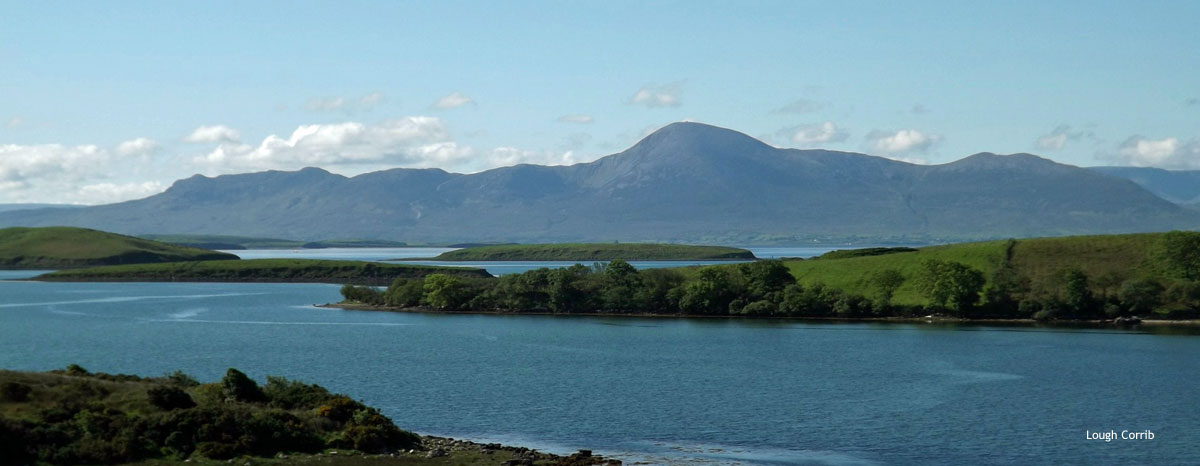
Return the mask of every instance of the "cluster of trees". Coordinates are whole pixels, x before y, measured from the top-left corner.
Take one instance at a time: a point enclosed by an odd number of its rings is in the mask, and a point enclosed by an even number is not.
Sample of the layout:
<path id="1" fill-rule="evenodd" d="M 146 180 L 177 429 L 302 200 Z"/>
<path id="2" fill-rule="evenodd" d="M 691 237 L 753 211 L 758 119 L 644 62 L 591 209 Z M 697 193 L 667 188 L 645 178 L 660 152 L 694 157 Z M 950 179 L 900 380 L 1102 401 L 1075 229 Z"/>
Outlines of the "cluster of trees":
<path id="1" fill-rule="evenodd" d="M 494 278 L 481 278 L 433 274 L 421 279 L 398 279 L 384 290 L 346 285 L 341 292 L 348 301 L 391 307 L 427 307 L 445 311 L 476 310 L 511 312 L 579 313 L 642 313 L 692 315 L 731 315 L 858 318 L 867 317 L 906 317 L 937 314 L 968 318 L 1103 319 L 1156 312 L 1164 318 L 1197 318 L 1200 300 L 1200 232 L 1173 232 L 1165 234 L 1154 261 L 1166 270 L 1125 279 L 1113 274 L 1091 278 L 1081 268 L 1069 267 L 1059 271 L 1055 278 L 1035 285 L 1009 262 L 1016 240 L 1009 240 L 1002 263 L 988 276 L 976 268 L 955 261 L 927 260 L 907 276 L 899 270 L 885 269 L 865 273 L 857 294 L 815 283 L 798 284 L 782 261 L 772 260 L 695 269 L 650 269 L 640 271 L 621 260 L 589 267 L 578 264 L 562 269 L 541 269 Z M 928 301 L 925 306 L 895 305 L 894 294 L 907 283 Z"/>
<path id="2" fill-rule="evenodd" d="M 75 365 L 60 373 L 75 376 L 52 384 L 5 383 L 1 389 L 4 403 L 31 402 L 35 419 L 0 417 L 0 462 L 15 464 L 116 464 L 158 458 L 181 460 L 196 454 L 213 459 L 227 459 L 242 455 L 272 456 L 281 452 L 314 452 L 333 447 L 370 452 L 392 451 L 419 445 L 419 436 L 399 429 L 378 411 L 342 395 L 332 394 L 322 387 L 270 376 L 262 387 L 241 372 L 230 368 L 221 382 L 200 384 L 182 372 L 159 378 L 91 374 Z M 137 393 L 144 393 L 145 405 L 136 402 Z M 139 382 L 135 384 L 110 384 L 103 381 Z"/>
<path id="3" fill-rule="evenodd" d="M 696 315 L 737 315 L 823 317 L 857 317 L 893 315 L 904 310 L 891 306 L 890 295 L 902 281 L 893 274 L 880 275 L 879 281 L 894 283 L 886 297 L 874 299 L 819 285 L 804 286 L 798 283 L 781 260 L 766 260 L 734 265 L 705 267 L 693 270 L 667 269 L 637 270 L 625 261 L 615 260 L 607 264 L 579 265 L 557 269 L 541 269 L 489 279 L 433 274 L 422 279 L 398 279 L 385 290 L 349 285 L 343 287 L 342 294 L 348 301 L 391 307 L 428 307 L 445 311 L 482 310 L 517 312 L 583 313 L 642 313 Z"/>

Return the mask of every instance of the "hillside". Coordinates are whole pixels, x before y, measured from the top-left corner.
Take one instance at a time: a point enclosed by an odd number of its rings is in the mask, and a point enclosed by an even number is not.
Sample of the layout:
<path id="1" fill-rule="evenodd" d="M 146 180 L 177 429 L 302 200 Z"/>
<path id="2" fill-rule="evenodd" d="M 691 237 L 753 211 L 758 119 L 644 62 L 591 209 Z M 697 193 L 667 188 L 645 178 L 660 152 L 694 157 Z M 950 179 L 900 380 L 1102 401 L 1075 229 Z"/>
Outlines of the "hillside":
<path id="1" fill-rule="evenodd" d="M 438 273 L 447 275 L 469 277 L 491 277 L 484 269 L 458 267 L 444 267 L 352 261 L 306 259 L 250 259 L 246 260 L 225 260 L 108 266 L 58 271 L 37 276 L 33 280 L 46 281 L 142 282 L 249 282 L 272 283 L 323 283 L 386 286 L 398 278 L 421 278 L 427 275 Z"/>
<path id="2" fill-rule="evenodd" d="M 1200 171 L 1192 170 L 1169 170 L 1145 167 L 1092 167 L 1091 169 L 1105 174 L 1130 180 L 1154 194 L 1167 200 L 1182 205 L 1195 205 L 1200 204 Z"/>
<path id="3" fill-rule="evenodd" d="M 649 260 L 738 260 L 755 259 L 753 253 L 745 249 L 715 246 L 701 246 L 666 244 L 633 244 L 588 243 L 584 244 L 555 244 L 503 245 L 470 247 L 447 252 L 435 257 L 434 260 L 449 261 L 574 261 Z"/>
<path id="4" fill-rule="evenodd" d="M 350 237 L 439 244 L 477 242 L 655 242 L 725 244 L 793 244 L 815 240 L 869 238 L 876 241 L 935 242 L 1077 234 L 1126 233 L 1200 228 L 1200 214 L 1163 200 L 1130 181 L 1026 154 L 1004 155 L 980 153 L 943 165 L 918 165 L 856 153 L 775 148 L 739 132 L 697 123 L 675 123 L 660 129 L 624 151 L 592 162 L 566 166 L 517 165 L 465 175 L 434 169 L 391 169 L 348 178 L 313 167 L 293 172 L 274 171 L 213 177 L 196 176 L 175 182 L 166 192 L 141 200 L 70 210 L 39 209 L 0 213 L 0 225 L 76 225 L 134 234 L 213 234 L 314 240 Z"/>
<path id="5" fill-rule="evenodd" d="M 109 265 L 214 260 L 236 260 L 237 256 L 225 253 L 190 247 L 185 247 L 94 230 L 66 227 L 23 228 L 15 227 L 0 229 L 0 269 L 57 269 Z"/>
<path id="6" fill-rule="evenodd" d="M 894 303 L 904 305 L 925 305 L 929 301 L 920 295 L 913 279 L 925 260 L 938 260 L 960 262 L 981 271 L 990 285 L 997 270 L 1007 258 L 1016 274 L 1027 279 L 1032 290 L 1051 291 L 1061 288 L 1062 271 L 1076 267 L 1090 277 L 1096 292 L 1116 292 L 1115 287 L 1128 280 L 1150 278 L 1169 284 L 1174 281 L 1156 256 L 1163 234 L 1134 234 L 1025 239 L 1014 241 L 994 241 L 925 247 L 912 251 L 878 255 L 828 259 L 823 256 L 807 260 L 785 262 L 800 284 L 819 283 L 854 294 L 871 295 L 873 285 L 868 278 L 874 272 L 890 269 L 896 270 L 909 279 L 895 291 Z"/>

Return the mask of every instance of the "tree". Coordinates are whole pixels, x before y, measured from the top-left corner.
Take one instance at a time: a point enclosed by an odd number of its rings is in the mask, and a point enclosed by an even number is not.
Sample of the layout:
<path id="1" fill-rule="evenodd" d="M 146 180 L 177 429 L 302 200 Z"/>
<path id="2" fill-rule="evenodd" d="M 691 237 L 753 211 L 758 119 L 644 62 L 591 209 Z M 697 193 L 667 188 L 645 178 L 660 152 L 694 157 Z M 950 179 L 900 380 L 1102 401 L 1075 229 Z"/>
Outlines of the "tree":
<path id="1" fill-rule="evenodd" d="M 387 288 L 382 299 L 387 306 L 400 307 L 411 307 L 419 305 L 423 296 L 424 288 L 424 284 L 422 280 L 398 278 Z"/>
<path id="2" fill-rule="evenodd" d="M 1091 308 L 1093 303 L 1093 299 L 1087 275 L 1080 269 L 1073 267 L 1063 272 L 1063 302 L 1077 317 L 1087 314 Z"/>
<path id="3" fill-rule="evenodd" d="M 1171 231 L 1162 236 L 1161 250 L 1163 258 L 1169 268 L 1188 280 L 1200 279 L 1200 232 L 1180 231 Z"/>
<path id="4" fill-rule="evenodd" d="M 780 260 L 761 260 L 739 265 L 738 269 L 746 283 L 747 292 L 754 298 L 762 298 L 781 291 L 787 286 L 795 283 L 795 279 L 785 264 Z"/>
<path id="5" fill-rule="evenodd" d="M 257 384 L 245 374 L 238 370 L 230 367 L 221 381 L 222 394 L 228 399 L 244 402 L 261 402 L 267 399 Z"/>
<path id="6" fill-rule="evenodd" d="M 1122 307 L 1131 314 L 1140 315 L 1146 315 L 1155 309 L 1162 302 L 1163 287 L 1155 281 L 1144 279 L 1137 279 L 1124 282 L 1118 292 L 1118 298 Z"/>
<path id="7" fill-rule="evenodd" d="M 604 306 L 611 310 L 630 310 L 636 306 L 635 293 L 642 286 L 642 281 L 638 271 L 625 261 L 617 259 L 612 261 L 603 268 L 601 286 L 601 300 Z"/>
<path id="8" fill-rule="evenodd" d="M 985 281 L 981 272 L 962 263 L 938 260 L 927 260 L 921 264 L 915 283 L 920 293 L 928 299 L 933 306 L 945 309 L 955 314 L 966 316 L 978 301 Z"/>
<path id="9" fill-rule="evenodd" d="M 715 267 L 708 267 L 700 270 L 698 279 L 683 284 L 683 292 L 679 302 L 680 309 L 686 313 L 699 314 L 723 314 L 729 312 L 729 304 L 733 298 L 733 287 L 729 276 L 723 269 Z"/>
<path id="10" fill-rule="evenodd" d="M 887 308 L 890 304 L 896 290 L 905 282 L 905 278 L 901 272 L 895 269 L 885 269 L 875 272 L 870 276 L 869 281 L 875 291 L 877 307 L 883 308 Z"/>
<path id="11" fill-rule="evenodd" d="M 460 277 L 441 274 L 431 274 L 426 276 L 423 283 L 424 299 L 427 304 L 438 309 L 458 309 L 470 299 L 467 288 Z"/>

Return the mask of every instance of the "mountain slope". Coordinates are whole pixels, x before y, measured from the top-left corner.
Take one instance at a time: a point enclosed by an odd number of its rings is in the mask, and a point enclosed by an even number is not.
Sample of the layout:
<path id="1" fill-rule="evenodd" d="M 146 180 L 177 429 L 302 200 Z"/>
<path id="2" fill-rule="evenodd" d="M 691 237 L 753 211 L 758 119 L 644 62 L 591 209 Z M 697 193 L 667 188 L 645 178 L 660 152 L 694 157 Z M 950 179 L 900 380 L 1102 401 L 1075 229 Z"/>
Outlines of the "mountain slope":
<path id="1" fill-rule="evenodd" d="M 1149 191 L 1169 201 L 1179 204 L 1200 205 L 1200 171 L 1166 170 L 1157 168 L 1137 167 L 1092 167 L 1091 170 L 1130 180 Z"/>
<path id="2" fill-rule="evenodd" d="M 1159 198 L 1129 181 L 1026 154 L 1006 156 L 982 153 L 945 165 L 923 166 L 855 153 L 774 148 L 736 131 L 695 123 L 676 123 L 662 128 L 625 151 L 589 163 L 555 167 L 520 165 L 464 175 L 435 170 L 392 169 L 349 178 L 313 168 L 292 172 L 268 172 L 182 179 L 162 194 L 136 201 L 67 211 L 32 210 L 0 214 L 0 225 L 77 225 L 135 234 L 158 233 L 220 234 L 308 239 L 346 237 L 445 242 L 494 241 L 547 242 L 604 241 L 727 242 L 757 243 L 869 237 L 878 240 L 923 241 L 1072 234 L 1154 231 L 1200 227 L 1200 215 Z"/>

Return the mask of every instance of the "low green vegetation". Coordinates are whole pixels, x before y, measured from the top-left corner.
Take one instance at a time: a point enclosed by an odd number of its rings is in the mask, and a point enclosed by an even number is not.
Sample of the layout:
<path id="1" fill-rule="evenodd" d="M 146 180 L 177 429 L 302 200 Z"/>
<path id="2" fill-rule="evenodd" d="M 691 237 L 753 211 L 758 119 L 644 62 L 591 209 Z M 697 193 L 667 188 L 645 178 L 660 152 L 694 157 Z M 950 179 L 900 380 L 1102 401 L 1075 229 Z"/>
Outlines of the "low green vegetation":
<path id="1" fill-rule="evenodd" d="M 14 227 L 0 229 L 0 269 L 57 269 L 106 265 L 215 260 L 236 260 L 237 256 L 225 253 L 191 247 L 186 247 L 94 230 L 69 227 L 49 227 L 35 228 Z"/>
<path id="2" fill-rule="evenodd" d="M 195 282 L 278 282 L 301 283 L 349 283 L 369 285 L 385 285 L 401 278 L 407 279 L 420 278 L 430 274 L 439 274 L 458 277 L 490 277 L 486 270 L 470 268 L 426 266 L 401 264 L 388 264 L 371 262 L 304 259 L 251 259 L 247 260 L 189 262 L 110 266 L 81 269 L 63 270 L 41 275 L 33 279 L 43 281 L 98 281 L 151 282 L 172 281 Z"/>
<path id="3" fill-rule="evenodd" d="M 333 248 L 381 248 L 402 247 L 409 246 L 403 242 L 380 240 L 342 239 L 325 240 L 310 242 L 272 238 L 263 238 L 221 235 L 154 235 L 142 235 L 142 238 L 178 245 L 211 249 L 232 250 L 255 249 L 310 249 Z"/>
<path id="4" fill-rule="evenodd" d="M 0 371 L 0 464 L 113 464 L 153 460 L 178 461 L 189 458 L 223 460 L 245 455 L 265 457 L 296 453 L 316 453 L 332 447 L 377 454 L 420 446 L 421 437 L 400 429 L 378 411 L 344 395 L 333 394 L 322 387 L 271 376 L 263 386 L 236 369 L 229 369 L 221 381 L 203 384 L 180 372 L 161 377 L 145 378 L 129 375 L 93 374 L 74 364 L 64 370 L 41 373 Z"/>
<path id="5" fill-rule="evenodd" d="M 837 252 L 809 260 L 771 260 L 716 266 L 637 270 L 621 259 L 597 265 L 537 270 L 490 279 L 432 274 L 420 279 L 397 279 L 385 290 L 347 285 L 341 291 L 349 302 L 402 308 L 419 307 L 450 311 L 705 315 L 738 315 L 843 318 L 913 317 L 934 314 L 961 318 L 1106 319 L 1131 316 L 1171 319 L 1200 318 L 1200 233 L 1179 231 L 1159 234 L 1093 236 L 983 242 L 919 248 L 888 248 L 855 253 Z"/>
<path id="6" fill-rule="evenodd" d="M 434 260 L 449 261 L 578 261 L 645 260 L 751 260 L 756 257 L 748 250 L 728 247 L 663 244 L 581 243 L 583 244 L 539 244 L 517 245 L 496 245 L 472 247 L 447 252 L 437 256 Z"/>

